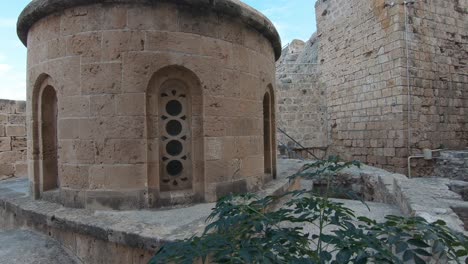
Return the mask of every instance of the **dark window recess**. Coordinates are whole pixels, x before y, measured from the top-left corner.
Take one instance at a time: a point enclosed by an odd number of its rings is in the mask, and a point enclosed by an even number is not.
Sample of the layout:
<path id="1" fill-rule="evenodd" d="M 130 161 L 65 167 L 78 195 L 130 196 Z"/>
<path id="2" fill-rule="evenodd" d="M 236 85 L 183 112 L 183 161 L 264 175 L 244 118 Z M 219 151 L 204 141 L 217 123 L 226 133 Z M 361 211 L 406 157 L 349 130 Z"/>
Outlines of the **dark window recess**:
<path id="1" fill-rule="evenodd" d="M 180 155 L 183 149 L 182 143 L 176 140 L 172 140 L 166 145 L 166 149 L 167 153 L 171 155 L 171 156 L 175 156 Z"/>
<path id="2" fill-rule="evenodd" d="M 175 100 L 172 100 L 168 102 L 166 106 L 166 111 L 169 115 L 174 116 L 175 116 L 179 115 L 182 111 L 182 105 L 179 101 Z"/>
<path id="3" fill-rule="evenodd" d="M 176 136 L 180 134 L 182 131 L 182 125 L 179 121 L 175 120 L 170 120 L 166 125 L 166 130 L 168 134 L 172 136 Z"/>
<path id="4" fill-rule="evenodd" d="M 172 176 L 178 176 L 182 173 L 183 169 L 183 164 L 179 161 L 176 160 L 169 162 L 166 167 L 167 173 Z"/>

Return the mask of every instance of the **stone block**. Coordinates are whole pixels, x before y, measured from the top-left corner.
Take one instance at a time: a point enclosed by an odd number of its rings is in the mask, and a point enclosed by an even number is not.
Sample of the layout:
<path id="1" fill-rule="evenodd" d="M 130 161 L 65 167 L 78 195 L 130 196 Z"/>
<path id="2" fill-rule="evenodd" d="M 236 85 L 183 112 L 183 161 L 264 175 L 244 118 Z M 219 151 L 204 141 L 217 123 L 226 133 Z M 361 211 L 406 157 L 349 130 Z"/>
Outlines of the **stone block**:
<path id="1" fill-rule="evenodd" d="M 0 137 L 0 151 L 11 151 L 11 138 L 9 137 Z"/>
<path id="2" fill-rule="evenodd" d="M 83 95 L 98 94 L 112 94 L 119 93 L 121 89 L 122 65 L 119 63 L 98 63 L 94 64 L 87 64 L 82 66 L 81 78 L 87 81 L 82 83 L 81 91 Z"/>
<path id="3" fill-rule="evenodd" d="M 146 184 L 145 166 L 140 164 L 141 165 L 132 165 L 117 164 L 113 165 L 95 165 L 90 168 L 89 181 L 90 189 L 100 190 L 110 189 L 119 190 L 144 188 Z"/>
<path id="4" fill-rule="evenodd" d="M 81 56 L 82 60 L 82 63 L 96 62 L 101 60 L 101 46 L 102 34 L 99 32 L 87 32 L 89 33 L 84 33 L 77 35 L 73 35 L 67 38 L 67 56 Z"/>
<path id="5" fill-rule="evenodd" d="M 19 162 L 24 162 L 26 161 L 26 157 L 24 154 L 25 151 L 8 151 L 4 152 L 0 152 L 0 163 L 13 164 Z"/>
<path id="6" fill-rule="evenodd" d="M 26 124 L 26 116 L 23 114 L 12 114 L 8 116 L 8 123 L 11 124 L 17 124 L 22 125 Z"/>
<path id="7" fill-rule="evenodd" d="M 63 140 L 70 139 L 75 139 L 79 138 L 80 134 L 80 124 L 84 123 L 89 121 L 88 120 L 72 119 L 59 119 L 58 122 L 58 138 Z"/>
<path id="8" fill-rule="evenodd" d="M 231 181 L 231 179 L 227 173 L 227 165 L 228 165 L 227 161 L 223 160 L 214 160 L 210 161 L 206 161 L 205 164 L 206 168 L 205 169 L 205 179 L 206 183 L 212 183 L 227 182 Z"/>
<path id="9" fill-rule="evenodd" d="M 144 50 L 145 42 L 145 33 L 138 31 L 107 31 L 103 33 L 103 43 L 102 60 L 107 61 L 122 60 L 122 52 L 139 51 Z"/>
<path id="10" fill-rule="evenodd" d="M 206 138 L 205 141 L 205 154 L 206 160 L 210 161 L 211 160 L 220 160 L 222 157 L 223 149 L 222 138 Z"/>
<path id="11" fill-rule="evenodd" d="M 94 96 L 90 96 L 90 115 L 93 116 L 103 117 L 104 116 L 111 116 L 115 115 L 115 95 L 92 95 Z"/>
<path id="12" fill-rule="evenodd" d="M 123 6 L 110 6 L 105 8 L 103 13 L 102 16 L 102 20 L 100 26 L 99 24 L 100 27 L 109 30 L 114 29 L 125 29 L 127 25 L 127 7 Z"/>
<path id="13" fill-rule="evenodd" d="M 88 117 L 90 114 L 90 112 L 89 97 L 81 96 L 64 96 L 59 101 L 60 117 L 62 118 L 75 117 Z"/>
<path id="14" fill-rule="evenodd" d="M 22 150 L 26 150 L 27 148 L 27 138 L 23 137 L 11 137 L 11 146 L 12 150 L 18 151 Z"/>
<path id="15" fill-rule="evenodd" d="M 137 164 L 145 162 L 147 153 L 145 140 L 141 139 L 108 139 L 96 143 L 96 162 L 103 164 Z"/>
<path id="16" fill-rule="evenodd" d="M 57 84 L 54 88 L 64 95 L 69 96 L 77 95 L 81 95 L 81 88 L 80 90 L 81 78 L 80 72 L 81 66 L 81 61 L 79 56 L 75 56 L 71 57 L 66 57 L 54 60 L 53 63 L 47 63 L 47 70 L 51 72 L 56 72 L 58 73 L 54 78 Z M 38 77 L 38 76 L 29 81 L 34 83 Z M 35 74 L 41 74 L 40 71 Z"/>
<path id="17" fill-rule="evenodd" d="M 244 32 L 242 28 L 241 24 L 238 23 L 234 21 L 229 17 L 225 16 L 219 16 L 220 25 L 219 30 L 219 37 L 222 39 L 233 43 L 242 45 L 244 42 L 245 37 L 244 36 Z"/>
<path id="18" fill-rule="evenodd" d="M 46 45 L 47 49 L 47 59 L 54 59 L 66 56 L 67 51 L 66 48 L 66 42 L 65 38 L 59 38 L 48 41 Z"/>
<path id="19" fill-rule="evenodd" d="M 99 139 L 99 140 L 106 139 L 141 139 L 145 133 L 145 117 L 135 116 L 120 116 L 116 117 L 97 118 L 90 120 L 85 120 L 85 122 L 80 122 L 79 128 L 80 130 L 80 138 Z"/>
<path id="20" fill-rule="evenodd" d="M 15 176 L 18 177 L 28 177 L 28 167 L 27 163 L 17 163 L 13 166 L 15 166 Z"/>
<path id="21" fill-rule="evenodd" d="M 8 114 L 4 114 L 0 113 L 0 124 L 4 124 L 8 123 Z"/>
<path id="22" fill-rule="evenodd" d="M 60 146 L 58 151 L 61 162 L 69 164 L 93 164 L 95 161 L 95 154 L 96 150 L 94 141 L 88 140 L 60 140 L 59 144 Z"/>
<path id="23" fill-rule="evenodd" d="M 201 37 L 197 35 L 193 34 L 183 33 L 177 32 L 155 31 L 151 31 L 146 33 L 146 37 L 147 41 L 145 47 L 146 50 L 153 51 L 166 51 L 181 52 L 189 54 L 200 54 L 200 43 Z"/>
<path id="24" fill-rule="evenodd" d="M 216 14 L 212 13 L 203 12 L 202 9 L 197 10 L 188 8 L 181 11 L 179 8 L 179 30 L 182 32 L 197 34 L 199 35 L 212 37 L 217 38 L 220 26 L 218 17 Z"/>
<path id="25" fill-rule="evenodd" d="M 216 187 L 216 192 L 215 192 L 218 199 L 219 199 L 225 196 L 233 194 L 242 194 L 247 192 L 248 190 L 247 183 L 245 179 L 236 181 L 232 182 L 224 183 L 219 183 Z"/>
<path id="26" fill-rule="evenodd" d="M 13 136 L 24 137 L 26 136 L 26 129 L 25 125 L 10 125 L 6 126 L 6 136 L 15 137 Z"/>
<path id="27" fill-rule="evenodd" d="M 0 176 L 13 176 L 15 172 L 15 168 L 13 164 L 6 164 L 0 163 Z"/>
<path id="28" fill-rule="evenodd" d="M 177 11 L 175 7 L 171 5 L 161 3 L 157 9 L 142 7 L 136 7 L 128 10 L 128 29 L 149 30 L 173 31 L 178 31 L 178 25 L 174 22 L 178 20 L 177 15 Z"/>
<path id="29" fill-rule="evenodd" d="M 13 114 L 14 112 L 14 107 L 15 101 L 7 100 L 0 100 L 0 113 L 7 114 Z"/>
<path id="30" fill-rule="evenodd" d="M 203 121 L 204 123 L 204 136 L 207 137 L 221 137 L 225 135 L 225 131 L 224 118 L 222 117 L 205 117 Z"/>
<path id="31" fill-rule="evenodd" d="M 142 93 L 130 93 L 124 94 L 116 95 L 116 114 L 123 116 L 144 116 L 145 112 L 146 94 Z"/>
<path id="32" fill-rule="evenodd" d="M 61 187 L 75 189 L 81 189 L 89 187 L 89 166 L 85 165 L 76 165 L 62 164 L 59 169 L 60 181 Z"/>

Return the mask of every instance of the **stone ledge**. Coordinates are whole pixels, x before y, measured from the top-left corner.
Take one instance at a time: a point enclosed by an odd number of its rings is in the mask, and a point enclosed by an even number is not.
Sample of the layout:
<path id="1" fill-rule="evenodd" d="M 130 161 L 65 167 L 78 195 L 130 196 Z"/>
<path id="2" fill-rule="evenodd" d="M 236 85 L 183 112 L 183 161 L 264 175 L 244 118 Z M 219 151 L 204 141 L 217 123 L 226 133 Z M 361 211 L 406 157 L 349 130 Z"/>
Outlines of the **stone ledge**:
<path id="1" fill-rule="evenodd" d="M 370 200 L 397 205 L 403 214 L 409 216 L 418 216 L 423 218 L 430 222 L 440 219 L 446 222 L 449 227 L 456 231 L 467 234 L 463 220 L 460 212 L 468 211 L 468 203 L 456 190 L 468 189 L 468 183 L 444 178 L 414 178 L 408 179 L 405 175 L 392 173 L 381 169 L 369 166 L 363 165 L 360 170 L 356 167 L 345 169 L 337 174 L 338 176 L 345 177 L 349 177 L 362 181 L 367 190 L 372 190 L 373 194 Z"/>
<path id="2" fill-rule="evenodd" d="M 28 227 L 44 232 L 44 230 L 64 230 L 72 233 L 91 237 L 102 241 L 120 244 L 129 247 L 153 252 L 167 242 L 186 238 L 201 233 L 206 225 L 205 221 L 215 204 L 213 203 L 195 205 L 171 209 L 128 211 L 96 211 L 67 208 L 55 203 L 39 200 L 32 200 L 28 193 L 28 179 L 14 179 L 0 182 L 0 227 L 13 224 L 17 227 Z M 266 185 L 264 189 L 259 192 L 259 196 L 272 195 L 277 195 L 298 187 L 298 181 L 290 182 L 287 177 L 295 173 L 303 166 L 304 162 L 295 160 L 279 160 L 279 174 L 277 179 Z"/>
<path id="3" fill-rule="evenodd" d="M 281 39 L 276 29 L 271 21 L 265 16 L 258 11 L 247 5 L 237 0 L 220 0 L 216 1 L 210 0 L 182 0 L 178 1 L 160 0 L 33 0 L 22 12 L 19 17 L 17 24 L 17 34 L 25 46 L 27 45 L 27 36 L 30 28 L 41 19 L 56 12 L 69 8 L 85 5 L 98 4 L 103 3 L 108 4 L 112 3 L 121 4 L 141 4 L 154 5 L 160 2 L 170 2 L 179 5 L 191 6 L 199 9 L 203 8 L 212 11 L 222 13 L 232 17 L 237 17 L 245 24 L 255 29 L 266 37 L 271 43 L 275 52 L 276 60 L 281 56 Z"/>

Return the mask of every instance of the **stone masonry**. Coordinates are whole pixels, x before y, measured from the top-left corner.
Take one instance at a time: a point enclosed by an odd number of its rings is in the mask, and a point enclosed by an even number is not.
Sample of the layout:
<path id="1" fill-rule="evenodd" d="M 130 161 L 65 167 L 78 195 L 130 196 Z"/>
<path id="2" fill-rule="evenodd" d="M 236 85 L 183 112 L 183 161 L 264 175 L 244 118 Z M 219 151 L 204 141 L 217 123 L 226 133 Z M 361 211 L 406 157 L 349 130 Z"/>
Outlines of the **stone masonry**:
<path id="1" fill-rule="evenodd" d="M 443 151 L 440 156 L 437 160 L 437 163 L 435 169 L 435 175 L 437 176 L 444 177 L 457 180 L 468 181 L 468 149 L 464 151 Z"/>
<path id="2" fill-rule="evenodd" d="M 321 85 L 310 85 L 316 92 L 325 91 L 323 103 L 326 109 L 326 134 L 329 154 L 338 154 L 346 159 L 356 159 L 372 165 L 406 174 L 407 156 L 421 154 L 423 148 L 436 149 L 460 149 L 468 146 L 468 38 L 466 30 L 468 26 L 467 1 L 449 0 L 419 1 L 321 0 L 316 3 L 318 58 L 318 75 L 312 75 Z M 414 175 L 433 175 L 434 163 L 417 159 L 412 163 Z M 279 125 L 289 117 L 295 114 L 291 110 L 279 107 Z M 290 92 L 289 101 L 300 100 L 302 87 Z M 307 130 L 302 122 L 298 127 L 290 123 L 289 131 Z M 315 124 L 322 122 L 320 117 L 310 121 Z M 307 148 L 316 147 L 305 140 Z M 287 98 L 279 98 L 280 105 Z M 283 87 L 280 77 L 278 88 Z M 312 130 L 321 129 L 311 125 Z M 312 107 L 317 104 L 312 100 Z M 304 110 L 297 108 L 299 113 Z"/>
<path id="3" fill-rule="evenodd" d="M 26 110 L 26 102 L 20 101 L 0 100 L 0 180 L 11 177 L 27 177 L 27 162 L 26 155 L 27 157 L 26 122 L 25 114 Z"/>
<path id="4" fill-rule="evenodd" d="M 326 120 L 325 88 L 319 81 L 320 72 L 317 64 L 318 60 L 318 39 L 315 34 L 306 43 L 296 39 L 284 49 L 281 57 L 277 62 L 277 103 L 278 119 L 277 123 L 278 127 L 300 143 L 306 148 L 322 158 L 325 156 L 327 144 Z M 279 143 L 279 147 L 287 148 L 290 151 L 300 152 L 300 147 L 289 138 L 277 131 Z"/>
<path id="5" fill-rule="evenodd" d="M 94 209 L 128 209 L 167 206 L 183 203 L 215 201 L 226 194 L 257 190 L 276 176 L 275 113 L 274 109 L 275 61 L 281 56 L 281 45 L 278 33 L 271 22 L 257 11 L 238 1 L 92 0 L 79 1 L 69 0 L 50 1 L 33 0 L 21 14 L 18 24 L 18 35 L 28 49 L 27 111 L 28 121 L 28 148 L 29 176 L 35 197 L 59 202 L 67 206 Z"/>

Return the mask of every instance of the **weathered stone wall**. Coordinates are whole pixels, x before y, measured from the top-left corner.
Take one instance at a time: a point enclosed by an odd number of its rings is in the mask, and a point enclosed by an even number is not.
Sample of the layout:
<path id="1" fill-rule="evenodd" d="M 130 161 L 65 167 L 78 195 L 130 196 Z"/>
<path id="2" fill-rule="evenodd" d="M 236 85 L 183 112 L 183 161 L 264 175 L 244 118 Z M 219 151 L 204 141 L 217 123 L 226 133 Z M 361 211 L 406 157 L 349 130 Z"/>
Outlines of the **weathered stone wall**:
<path id="1" fill-rule="evenodd" d="M 291 43 L 283 50 L 281 58 L 277 62 L 277 106 L 278 110 L 277 123 L 278 127 L 284 131 L 298 142 L 304 147 L 319 156 L 324 158 L 328 144 L 326 134 L 326 112 L 325 87 L 320 83 L 319 78 L 320 72 L 317 64 L 318 48 L 318 39 L 315 34 L 306 42 L 295 40 Z M 278 131 L 279 148 L 287 147 L 290 151 L 294 150 L 299 152 L 300 147 L 285 135 Z"/>
<path id="2" fill-rule="evenodd" d="M 468 23 L 466 8 L 461 1 L 432 1 L 427 3 L 420 1 L 405 5 L 403 1 L 334 0 L 320 1 L 316 5 L 319 42 L 320 83 L 325 86 L 328 120 L 329 154 L 339 154 L 347 159 L 357 159 L 369 164 L 404 173 L 408 155 L 420 154 L 423 148 L 437 149 L 441 146 L 448 148 L 462 148 L 468 145 L 468 77 L 467 73 L 468 55 L 468 38 L 466 34 Z M 432 175 L 434 162 L 415 160 L 412 165 L 415 175 Z"/>
<path id="3" fill-rule="evenodd" d="M 412 154 L 417 153 L 424 148 L 436 149 L 442 147 L 449 149 L 460 149 L 468 146 L 468 11 L 468 5 L 466 1 L 455 0 L 445 1 L 439 1 L 426 2 L 418 1 L 407 6 L 408 26 L 409 66 L 411 94 L 411 118 L 410 125 L 411 135 L 410 139 Z M 424 162 L 419 160 L 414 162 L 416 175 L 433 175 L 434 162 Z"/>
<path id="4" fill-rule="evenodd" d="M 274 46 L 280 45 L 277 37 L 275 43 L 265 35 L 276 32 L 267 19 L 256 13 L 245 19 L 231 17 L 218 6 L 207 9 L 198 8 L 204 3 L 156 3 L 152 1 L 139 1 L 150 4 L 119 4 L 120 0 L 113 3 L 80 6 L 58 11 L 38 21 L 30 28 L 27 39 L 28 53 L 28 117 L 30 178 L 35 183 L 35 194 L 41 193 L 40 166 L 47 155 L 38 154 L 44 139 L 39 137 L 41 91 L 52 86 L 57 92 L 58 117 L 57 124 L 58 174 L 61 200 L 69 206 L 95 208 L 135 208 L 187 201 L 212 201 L 231 192 L 243 192 L 257 189 L 272 178 L 275 159 L 272 154 L 276 140 L 271 140 L 270 150 L 264 148 L 264 117 L 262 113 L 264 95 L 275 87 L 275 50 Z M 175 139 L 193 142 L 183 145 L 183 151 L 192 151 L 187 155 L 168 155 L 166 143 L 176 137 L 161 133 L 166 126 L 165 108 L 158 100 L 163 96 L 175 96 L 173 90 L 164 95 L 160 87 L 174 79 L 182 80 L 188 87 L 188 94 L 180 94 L 192 102 L 185 109 L 188 121 L 182 126 L 188 137 Z M 173 192 L 164 190 L 169 184 L 174 189 L 184 184 L 182 179 L 161 180 L 163 174 L 167 174 L 168 164 L 175 157 L 184 164 L 184 170 L 192 185 Z M 249 26 L 246 21 L 254 22 L 261 17 L 262 30 Z M 266 172 L 264 158 L 270 154 L 270 173 Z M 244 15 L 254 11 L 243 6 L 238 11 Z M 70 4 L 74 1 L 63 1 Z"/>
<path id="5" fill-rule="evenodd" d="M 20 101 L 0 100 L 0 179 L 12 177 L 23 177 L 27 176 L 27 162 L 26 158 L 27 154 L 26 125 L 26 119 L 25 115 L 26 109 L 26 102 Z"/>
<path id="6" fill-rule="evenodd" d="M 458 180 L 468 181 L 468 149 L 464 151 L 442 151 L 440 155 L 437 160 L 437 163 L 435 167 L 435 176 L 453 179 Z"/>
<path id="7" fill-rule="evenodd" d="M 330 142 L 330 153 L 338 154 L 347 159 L 356 159 L 372 165 L 403 172 L 407 154 L 405 134 L 406 125 L 404 109 L 406 104 L 404 82 L 405 70 L 402 66 L 404 61 L 404 35 L 402 31 L 404 19 L 401 13 L 401 6 L 389 7 L 384 5 L 384 1 L 352 0 L 317 1 L 316 8 L 319 42 L 319 59 L 321 70 L 320 80 L 326 88 L 326 96 L 328 112 L 328 135 Z"/>

